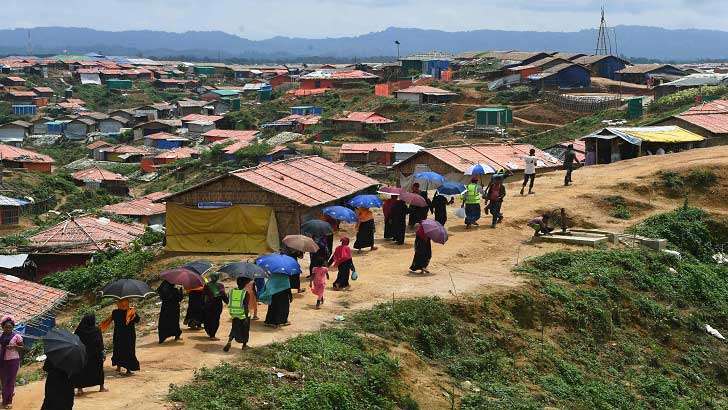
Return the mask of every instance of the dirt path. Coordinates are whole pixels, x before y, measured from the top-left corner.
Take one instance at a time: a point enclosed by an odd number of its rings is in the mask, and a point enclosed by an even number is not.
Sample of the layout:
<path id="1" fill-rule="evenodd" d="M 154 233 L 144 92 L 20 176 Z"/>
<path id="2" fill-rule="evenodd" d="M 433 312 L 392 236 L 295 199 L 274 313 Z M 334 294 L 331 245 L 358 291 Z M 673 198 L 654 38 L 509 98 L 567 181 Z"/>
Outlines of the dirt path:
<path id="1" fill-rule="evenodd" d="M 528 125 L 542 126 L 546 127 L 559 128 L 563 126 L 564 125 L 548 123 L 536 122 L 521 118 L 517 116 L 513 116 L 514 123 L 515 122 L 519 122 Z"/>
<path id="2" fill-rule="evenodd" d="M 619 230 L 636 221 L 613 220 L 597 203 L 600 196 L 618 194 L 627 198 L 649 203 L 652 208 L 641 217 L 675 208 L 681 202 L 653 195 L 640 196 L 635 189 L 615 187 L 620 183 L 647 183 L 640 180 L 662 169 L 675 169 L 717 165 L 728 168 L 728 147 L 718 147 L 656 157 L 651 157 L 577 170 L 574 174 L 575 186 L 563 187 L 563 172 L 540 175 L 536 180 L 535 195 L 524 197 L 518 195 L 519 181 L 508 181 L 509 194 L 504 204 L 505 222 L 495 230 L 487 229 L 488 219 L 481 219 L 480 229 L 466 231 L 460 221 L 451 216 L 448 224 L 452 239 L 444 246 L 433 244 L 434 255 L 430 268 L 433 274 L 425 276 L 409 274 L 407 270 L 412 258 L 412 234 L 408 235 L 407 244 L 401 247 L 379 242 L 380 250 L 354 255 L 360 278 L 349 291 L 337 292 L 327 290 L 326 304 L 322 310 L 314 309 L 315 299 L 309 292 L 295 296 L 291 316 L 291 326 L 277 330 L 264 329 L 261 322 L 254 322 L 251 332 L 251 346 L 259 346 L 332 325 L 334 316 L 343 315 L 395 298 L 438 295 L 443 297 L 474 292 L 492 292 L 521 285 L 523 279 L 514 275 L 510 270 L 521 260 L 565 247 L 557 244 L 529 244 L 530 229 L 524 228 L 525 222 L 541 210 L 566 207 L 571 216 L 596 226 Z M 142 370 L 132 377 L 109 377 L 106 381 L 111 393 L 91 393 L 76 401 L 75 409 L 164 409 L 169 385 L 190 382 L 196 367 L 217 365 L 221 360 L 231 360 L 237 356 L 221 352 L 223 341 L 214 342 L 207 340 L 201 332 L 185 332 L 182 341 L 158 345 L 155 333 L 139 338 L 137 348 Z M 15 409 L 28 410 L 40 408 L 43 396 L 43 382 L 36 382 L 16 389 Z M 227 335 L 231 323 L 225 312 L 219 336 Z M 711 204 L 715 211 L 726 212 L 725 199 Z M 141 325 L 152 328 L 156 318 L 144 317 Z M 265 317 L 265 306 L 261 306 L 260 316 Z M 107 376 L 113 373 L 107 361 Z M 382 235 L 379 225 L 377 236 Z"/>

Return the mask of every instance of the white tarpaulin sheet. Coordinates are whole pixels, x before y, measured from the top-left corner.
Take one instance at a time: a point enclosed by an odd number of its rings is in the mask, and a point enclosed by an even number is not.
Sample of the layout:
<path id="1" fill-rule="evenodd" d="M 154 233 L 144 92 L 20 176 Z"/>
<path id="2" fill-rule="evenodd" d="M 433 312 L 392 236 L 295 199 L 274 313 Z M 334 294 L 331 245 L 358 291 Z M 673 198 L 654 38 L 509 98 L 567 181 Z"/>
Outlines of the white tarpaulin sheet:
<path id="1" fill-rule="evenodd" d="M 82 84 L 92 84 L 101 85 L 101 81 L 98 73 L 87 73 L 89 74 L 84 73 L 80 75 L 80 80 Z"/>

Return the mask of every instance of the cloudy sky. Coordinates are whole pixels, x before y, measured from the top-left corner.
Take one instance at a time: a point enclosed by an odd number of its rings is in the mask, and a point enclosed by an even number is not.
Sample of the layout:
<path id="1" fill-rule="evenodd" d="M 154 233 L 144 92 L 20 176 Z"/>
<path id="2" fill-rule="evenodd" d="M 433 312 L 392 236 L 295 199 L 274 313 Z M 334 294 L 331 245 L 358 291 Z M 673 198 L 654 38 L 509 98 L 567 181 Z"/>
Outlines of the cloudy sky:
<path id="1" fill-rule="evenodd" d="M 439 29 L 449 31 L 488 29 L 555 31 L 571 31 L 598 26 L 600 5 L 606 4 L 608 25 L 645 25 L 669 28 L 700 28 L 728 30 L 728 10 L 724 6 L 724 0 L 604 0 L 600 1 L 582 0 L 369 0 L 110 0 L 0 0 L 2 11 L 1 28 L 22 28 L 42 26 L 62 26 L 85 27 L 114 31 L 143 29 L 181 32 L 191 30 L 219 30 L 256 40 L 278 36 L 317 38 L 355 35 L 382 30 L 391 26 Z"/>

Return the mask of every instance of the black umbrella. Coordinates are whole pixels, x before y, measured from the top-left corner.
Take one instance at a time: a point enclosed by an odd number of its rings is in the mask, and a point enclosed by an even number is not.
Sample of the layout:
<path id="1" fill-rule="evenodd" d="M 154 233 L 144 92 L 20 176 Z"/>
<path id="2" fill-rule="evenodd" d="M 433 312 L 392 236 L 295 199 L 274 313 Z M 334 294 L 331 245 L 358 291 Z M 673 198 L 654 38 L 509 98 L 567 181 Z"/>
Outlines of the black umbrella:
<path id="1" fill-rule="evenodd" d="M 229 264 L 219 269 L 218 268 L 218 272 L 224 273 L 232 277 L 243 277 L 251 279 L 266 278 L 270 275 L 266 271 L 259 266 L 255 264 L 242 262 L 235 263 Z"/>
<path id="2" fill-rule="evenodd" d="M 301 231 L 304 235 L 308 235 L 325 236 L 333 234 L 333 230 L 330 224 L 324 221 L 320 220 L 309 220 L 301 225 Z"/>
<path id="3" fill-rule="evenodd" d="M 102 291 L 102 298 L 110 298 L 119 300 L 123 299 L 140 298 L 145 298 L 154 295 L 155 293 L 147 283 L 138 280 L 130 279 L 119 279 L 106 286 Z"/>
<path id="4" fill-rule="evenodd" d="M 183 268 L 191 270 L 201 275 L 202 275 L 212 268 L 212 263 L 202 260 L 195 261 L 184 265 Z"/>
<path id="5" fill-rule="evenodd" d="M 71 333 L 64 329 L 53 329 L 46 334 L 44 338 L 44 352 L 50 362 L 57 368 L 63 371 L 69 376 L 80 373 L 83 369 L 86 363 L 86 348 L 77 335 Z"/>

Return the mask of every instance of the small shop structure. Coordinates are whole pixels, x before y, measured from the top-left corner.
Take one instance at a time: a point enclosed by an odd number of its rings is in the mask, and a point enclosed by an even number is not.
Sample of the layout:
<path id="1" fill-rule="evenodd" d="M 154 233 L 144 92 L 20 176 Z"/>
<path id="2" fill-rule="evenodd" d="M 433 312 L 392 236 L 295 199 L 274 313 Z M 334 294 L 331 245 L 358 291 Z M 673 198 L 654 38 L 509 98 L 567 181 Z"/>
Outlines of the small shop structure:
<path id="1" fill-rule="evenodd" d="M 606 164 L 647 155 L 675 152 L 704 146 L 705 138 L 699 135 L 676 126 L 653 126 L 651 127 L 617 128 L 605 128 L 578 139 L 586 143 L 586 154 L 585 165 L 600 164 Z"/>
<path id="2" fill-rule="evenodd" d="M 699 135 L 706 138 L 705 144 L 708 146 L 723 145 L 728 144 L 728 101 L 724 100 L 716 100 L 695 106 L 680 114 L 657 122 L 652 124 L 657 126 L 674 125 Z"/>
<path id="3" fill-rule="evenodd" d="M 449 103 L 458 95 L 454 92 L 430 86 L 412 86 L 407 88 L 401 89 L 394 92 L 396 98 L 408 101 L 417 104 L 432 104 Z"/>
<path id="4" fill-rule="evenodd" d="M 3 226 L 16 226 L 19 224 L 20 214 L 22 207 L 30 203 L 27 201 L 0 195 L 0 224 Z"/>

